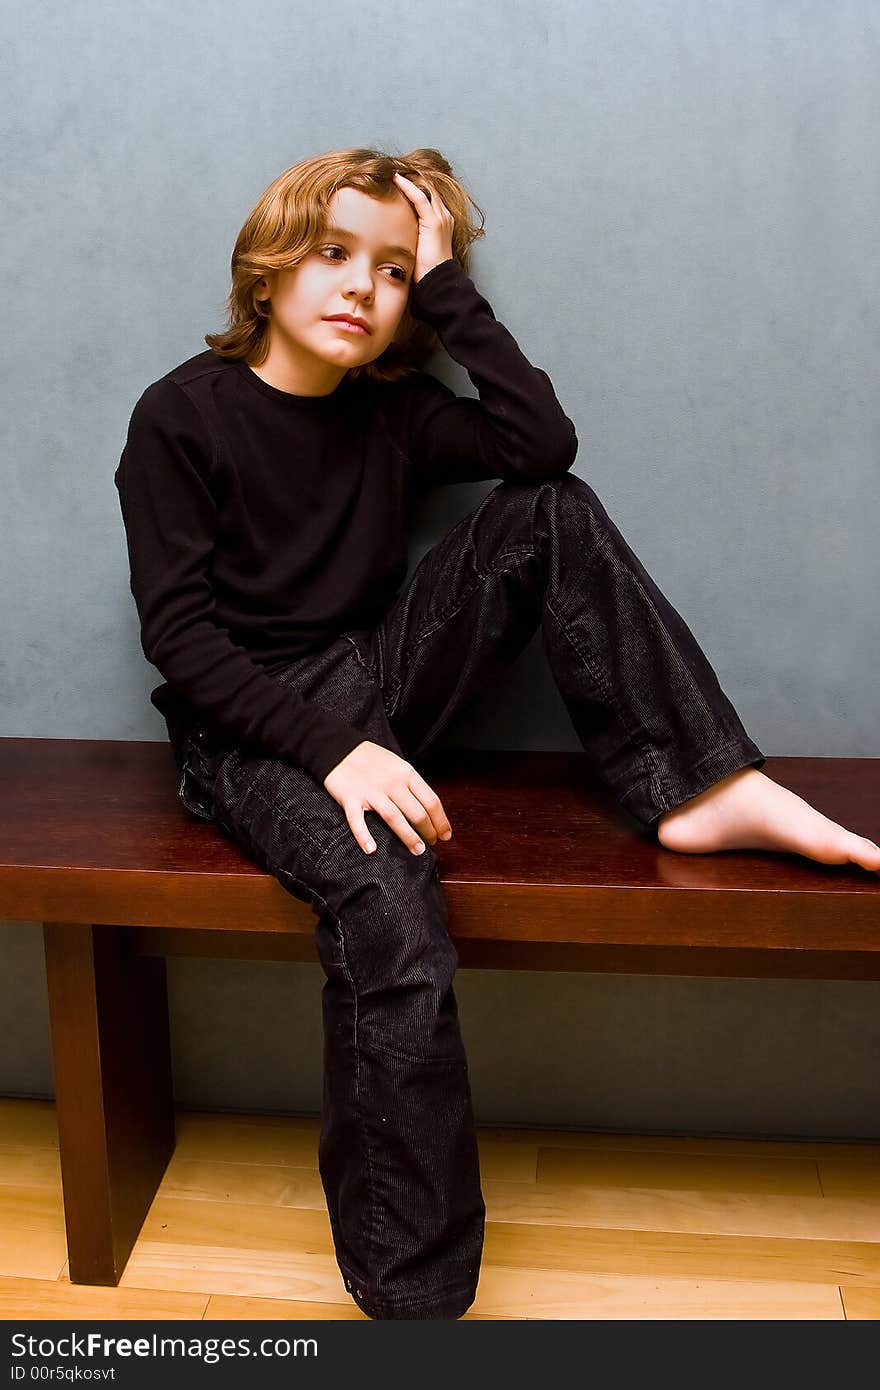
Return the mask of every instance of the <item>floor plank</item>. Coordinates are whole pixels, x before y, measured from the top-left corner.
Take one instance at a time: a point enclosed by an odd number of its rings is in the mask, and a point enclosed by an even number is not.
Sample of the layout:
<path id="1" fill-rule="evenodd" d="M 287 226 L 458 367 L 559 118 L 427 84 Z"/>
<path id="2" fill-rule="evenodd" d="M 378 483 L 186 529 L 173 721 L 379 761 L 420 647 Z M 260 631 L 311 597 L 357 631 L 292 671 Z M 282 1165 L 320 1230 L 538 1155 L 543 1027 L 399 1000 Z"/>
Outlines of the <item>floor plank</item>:
<path id="1" fill-rule="evenodd" d="M 483 1264 L 474 1310 L 500 1317 L 518 1316 L 532 1319 L 639 1320 L 758 1320 L 787 1319 L 842 1320 L 844 1316 L 837 1285 L 787 1283 L 783 1281 L 759 1282 L 605 1275 L 600 1277 L 524 1268 L 503 1270 Z"/>
<path id="2" fill-rule="evenodd" d="M 873 1288 L 854 1287 L 847 1284 L 841 1287 L 842 1300 L 847 1320 L 880 1320 L 880 1286 Z"/>
<path id="3" fill-rule="evenodd" d="M 39 1320 L 93 1318 L 147 1320 L 180 1319 L 201 1320 L 208 1302 L 205 1296 L 163 1291 L 72 1285 L 68 1282 L 10 1277 L 2 1277 L 0 1281 L 0 1319 L 26 1318 Z"/>
<path id="4" fill-rule="evenodd" d="M 661 1189 L 667 1192 L 689 1192 L 822 1197 L 816 1161 L 808 1158 L 775 1156 L 737 1156 L 602 1150 L 557 1149 L 549 1146 L 538 1149 L 536 1181 L 540 1185 L 573 1188 Z"/>
<path id="5" fill-rule="evenodd" d="M 758 1193 L 611 1188 L 576 1188 L 536 1184 L 532 1189 L 523 1184 L 487 1181 L 482 1184 L 489 1219 L 503 1222 L 662 1231 L 678 1234 L 769 1236 L 785 1238 L 880 1242 L 880 1203 L 867 1198 L 831 1198 L 803 1196 L 768 1196 Z"/>
<path id="6" fill-rule="evenodd" d="M 60 1183 L 56 1189 L 22 1186 L 0 1186 L 0 1276 L 15 1276 L 40 1279 L 55 1279 L 68 1258 Z"/>

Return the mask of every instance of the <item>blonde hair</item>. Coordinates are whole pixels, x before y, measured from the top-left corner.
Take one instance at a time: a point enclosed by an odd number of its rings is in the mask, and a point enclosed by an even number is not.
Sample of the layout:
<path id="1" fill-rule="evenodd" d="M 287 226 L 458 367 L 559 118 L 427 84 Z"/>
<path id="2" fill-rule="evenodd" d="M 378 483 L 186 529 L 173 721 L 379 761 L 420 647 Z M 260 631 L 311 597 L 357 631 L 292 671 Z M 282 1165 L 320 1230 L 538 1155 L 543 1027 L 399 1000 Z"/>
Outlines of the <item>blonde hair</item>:
<path id="1" fill-rule="evenodd" d="M 397 171 L 420 187 L 422 177 L 427 177 L 454 218 L 452 244 L 454 257 L 468 270 L 470 244 L 485 235 L 483 213 L 453 174 L 452 166 L 437 150 L 421 148 L 399 157 L 368 149 L 346 149 L 313 156 L 285 170 L 266 189 L 246 219 L 236 239 L 231 261 L 231 289 L 226 302 L 228 325 L 223 332 L 204 336 L 208 346 L 224 358 L 246 359 L 257 366 L 268 356 L 270 307 L 253 296 L 260 279 L 280 269 L 294 269 L 314 247 L 330 220 L 329 200 L 339 187 L 352 187 L 378 199 L 401 193 L 392 176 Z M 365 376 L 380 381 L 392 381 L 418 370 L 440 343 L 432 327 L 414 318 L 407 308 L 394 339 L 376 361 L 349 369 L 349 377 Z M 480 216 L 479 226 L 470 220 L 469 206 Z"/>

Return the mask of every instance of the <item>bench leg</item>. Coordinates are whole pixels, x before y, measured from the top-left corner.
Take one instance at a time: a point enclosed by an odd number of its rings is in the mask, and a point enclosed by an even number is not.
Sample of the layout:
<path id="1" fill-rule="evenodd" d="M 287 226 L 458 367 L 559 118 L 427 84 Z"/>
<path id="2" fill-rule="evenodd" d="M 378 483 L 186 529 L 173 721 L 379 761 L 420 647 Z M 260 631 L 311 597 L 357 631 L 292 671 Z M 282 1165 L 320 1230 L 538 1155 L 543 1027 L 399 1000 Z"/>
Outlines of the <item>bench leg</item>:
<path id="1" fill-rule="evenodd" d="M 44 939 L 70 1280 L 74 1283 L 116 1286 L 175 1146 L 174 1111 L 164 957 L 137 957 L 127 943 L 123 926 L 44 922 Z"/>

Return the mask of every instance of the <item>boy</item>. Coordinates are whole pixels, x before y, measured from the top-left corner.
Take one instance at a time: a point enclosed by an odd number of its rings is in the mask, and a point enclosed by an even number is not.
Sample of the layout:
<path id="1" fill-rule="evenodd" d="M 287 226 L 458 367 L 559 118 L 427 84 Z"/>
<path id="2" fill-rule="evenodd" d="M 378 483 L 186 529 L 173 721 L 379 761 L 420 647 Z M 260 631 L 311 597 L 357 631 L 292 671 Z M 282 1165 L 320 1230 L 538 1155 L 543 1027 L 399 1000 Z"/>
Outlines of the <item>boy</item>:
<path id="1" fill-rule="evenodd" d="M 317 913 L 316 944 L 324 971 L 324 1098 L 319 1163 L 337 1256 L 347 1290 L 369 1317 L 458 1318 L 474 1300 L 485 1220 L 466 1062 L 452 981 L 457 966 L 432 846 L 452 833 L 442 802 L 409 761 L 541 630 L 548 661 L 582 744 L 622 803 L 670 849 L 694 853 L 736 847 L 793 850 L 823 861 L 880 869 L 880 848 L 831 822 L 758 771 L 764 763 L 689 630 L 650 578 L 586 483 L 570 473 L 578 441 L 546 374 L 529 363 L 466 273 L 470 243 L 484 233 L 470 223 L 466 195 L 436 150 L 396 158 L 350 149 L 305 160 L 275 179 L 247 219 L 234 246 L 228 329 L 142 394 L 116 474 L 145 653 L 166 679 L 151 697 L 165 718 L 181 771 L 180 797 L 191 813 L 213 821 Z M 407 588 L 406 512 L 414 489 L 492 477 L 503 482 L 423 557 Z M 419 368 L 438 340 L 470 374 L 480 400 L 461 398 Z"/>

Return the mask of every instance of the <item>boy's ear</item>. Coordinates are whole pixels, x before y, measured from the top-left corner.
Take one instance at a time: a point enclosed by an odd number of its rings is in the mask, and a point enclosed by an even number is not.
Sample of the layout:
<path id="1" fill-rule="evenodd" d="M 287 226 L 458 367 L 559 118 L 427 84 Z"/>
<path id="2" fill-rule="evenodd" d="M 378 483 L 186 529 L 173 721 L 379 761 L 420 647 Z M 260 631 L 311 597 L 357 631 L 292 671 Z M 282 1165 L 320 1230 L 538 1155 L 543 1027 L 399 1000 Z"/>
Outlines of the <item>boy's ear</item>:
<path id="1" fill-rule="evenodd" d="M 253 293 L 256 300 L 261 301 L 269 299 L 273 291 L 272 285 L 267 277 L 262 277 L 254 287 Z"/>

